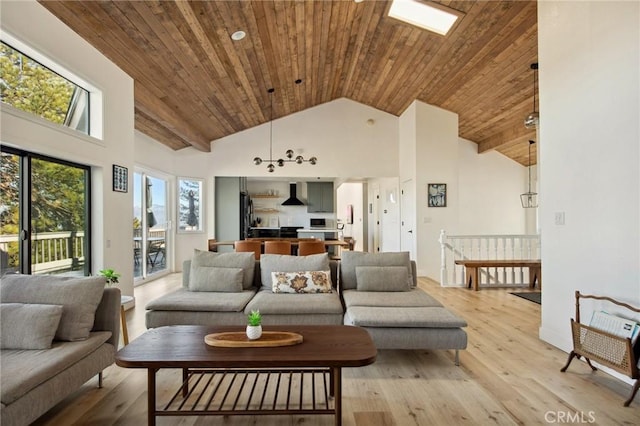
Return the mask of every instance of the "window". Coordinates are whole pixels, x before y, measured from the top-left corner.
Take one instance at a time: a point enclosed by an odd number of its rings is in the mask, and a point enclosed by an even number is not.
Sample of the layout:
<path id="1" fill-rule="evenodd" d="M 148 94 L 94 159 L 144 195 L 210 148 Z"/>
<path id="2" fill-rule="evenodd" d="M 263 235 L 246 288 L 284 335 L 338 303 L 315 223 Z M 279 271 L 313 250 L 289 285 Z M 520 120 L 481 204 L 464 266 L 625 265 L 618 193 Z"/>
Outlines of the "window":
<path id="1" fill-rule="evenodd" d="M 5 43 L 0 41 L 0 95 L 1 101 L 23 111 L 34 114 L 51 122 L 68 127 L 86 134 L 90 134 L 89 99 L 89 92 Z"/>
<path id="2" fill-rule="evenodd" d="M 1 154 L 0 184 L 2 195 L 0 202 L 0 248 L 1 262 L 0 275 L 7 273 L 40 274 L 90 275 L 90 167 L 33 154 L 3 146 Z"/>

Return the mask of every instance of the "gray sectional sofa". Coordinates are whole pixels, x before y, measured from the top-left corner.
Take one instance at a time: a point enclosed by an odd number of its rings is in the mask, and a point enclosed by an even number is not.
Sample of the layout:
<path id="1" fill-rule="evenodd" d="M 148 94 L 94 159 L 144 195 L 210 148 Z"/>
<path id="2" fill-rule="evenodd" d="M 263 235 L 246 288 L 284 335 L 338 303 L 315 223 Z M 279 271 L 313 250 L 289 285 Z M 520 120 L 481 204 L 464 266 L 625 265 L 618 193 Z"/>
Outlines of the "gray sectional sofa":
<path id="1" fill-rule="evenodd" d="M 0 291 L 1 303 L 0 308 L 2 333 L 0 389 L 1 398 L 0 423 L 4 426 L 28 425 L 65 398 L 94 376 L 99 375 L 98 385 L 101 386 L 102 370 L 114 363 L 119 340 L 120 324 L 120 290 L 116 288 L 105 288 L 104 277 L 70 278 L 39 275 L 8 275 L 3 277 Z"/>
<path id="2" fill-rule="evenodd" d="M 183 264 L 183 287 L 146 304 L 146 328 L 173 325 L 245 325 L 247 313 L 258 309 L 263 316 L 263 325 L 312 324 L 345 324 L 366 328 L 378 349 L 436 349 L 455 350 L 455 360 L 458 365 L 458 351 L 467 347 L 466 322 L 448 310 L 432 297 L 417 287 L 416 266 L 407 252 L 385 253 L 344 252 L 341 261 L 330 260 L 327 254 L 295 256 L 265 254 L 256 262 L 252 253 L 210 253 L 196 250 L 193 259 Z M 313 271 L 326 271 L 331 278 L 330 290 L 318 290 Z"/>

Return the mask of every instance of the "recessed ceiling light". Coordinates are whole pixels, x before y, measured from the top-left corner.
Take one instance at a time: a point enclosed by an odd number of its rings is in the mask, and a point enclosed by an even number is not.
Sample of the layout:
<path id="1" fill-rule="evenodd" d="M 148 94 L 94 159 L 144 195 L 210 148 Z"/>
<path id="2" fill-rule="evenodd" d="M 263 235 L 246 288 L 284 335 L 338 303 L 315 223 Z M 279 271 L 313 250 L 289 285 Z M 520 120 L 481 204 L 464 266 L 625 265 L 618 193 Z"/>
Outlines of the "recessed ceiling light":
<path id="1" fill-rule="evenodd" d="M 445 36 L 451 28 L 462 14 L 458 12 L 440 5 L 430 5 L 418 0 L 393 0 L 388 14 L 389 16 L 419 27 Z"/>
<path id="2" fill-rule="evenodd" d="M 231 35 L 231 39 L 235 41 L 238 41 L 243 39 L 244 37 L 245 39 L 246 34 L 244 31 L 240 30 L 238 30 Z"/>

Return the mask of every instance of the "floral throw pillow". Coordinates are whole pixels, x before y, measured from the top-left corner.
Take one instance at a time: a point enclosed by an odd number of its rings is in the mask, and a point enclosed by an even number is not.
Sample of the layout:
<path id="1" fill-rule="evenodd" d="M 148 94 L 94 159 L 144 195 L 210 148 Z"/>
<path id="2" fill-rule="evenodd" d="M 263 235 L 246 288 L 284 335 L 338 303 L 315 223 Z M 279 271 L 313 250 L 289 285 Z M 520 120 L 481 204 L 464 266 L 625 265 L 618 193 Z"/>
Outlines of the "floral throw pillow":
<path id="1" fill-rule="evenodd" d="M 275 293 L 333 293 L 330 271 L 302 271 L 300 272 L 271 272 L 272 284 L 272 291 Z"/>

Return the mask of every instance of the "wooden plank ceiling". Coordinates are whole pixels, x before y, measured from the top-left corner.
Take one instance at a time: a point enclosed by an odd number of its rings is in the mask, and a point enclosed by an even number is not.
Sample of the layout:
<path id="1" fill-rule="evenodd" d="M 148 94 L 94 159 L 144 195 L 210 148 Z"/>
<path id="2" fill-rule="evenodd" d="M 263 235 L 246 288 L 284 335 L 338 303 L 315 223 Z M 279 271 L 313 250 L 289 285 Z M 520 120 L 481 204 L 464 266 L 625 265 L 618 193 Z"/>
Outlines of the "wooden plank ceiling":
<path id="1" fill-rule="evenodd" d="M 460 136 L 477 143 L 479 152 L 494 149 L 524 165 L 528 163 L 528 139 L 535 139 L 535 131 L 524 129 L 523 118 L 533 110 L 533 74 L 529 65 L 537 60 L 537 5 L 535 1 L 442 0 L 438 2 L 465 14 L 446 38 L 387 17 L 388 1 L 225 1 L 46 1 L 40 3 L 135 79 L 135 123 L 137 129 L 176 150 L 190 146 L 209 152 L 210 142 L 269 120 L 270 109 L 267 88 L 275 87 L 273 118 L 285 116 L 341 97 L 345 97 L 398 116 L 416 99 L 459 114 Z M 229 36 L 237 30 L 244 30 L 248 37 L 236 42 Z"/>

